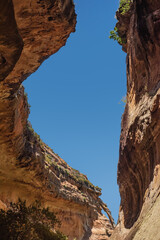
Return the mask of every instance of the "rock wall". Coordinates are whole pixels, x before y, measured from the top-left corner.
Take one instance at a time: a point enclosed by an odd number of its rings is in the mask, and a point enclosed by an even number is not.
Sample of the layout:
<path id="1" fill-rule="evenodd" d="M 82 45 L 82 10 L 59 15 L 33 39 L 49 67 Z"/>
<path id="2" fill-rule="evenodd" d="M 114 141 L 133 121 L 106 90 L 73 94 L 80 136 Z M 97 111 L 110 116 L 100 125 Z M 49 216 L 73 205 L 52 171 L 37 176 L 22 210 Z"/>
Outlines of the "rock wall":
<path id="1" fill-rule="evenodd" d="M 0 107 L 0 207 L 6 208 L 10 201 L 15 201 L 19 198 L 27 200 L 28 205 L 38 198 L 44 206 L 49 206 L 51 210 L 56 211 L 58 217 L 62 223 L 60 230 L 65 234 L 69 236 L 69 240 L 106 239 L 111 235 L 114 223 L 111 215 L 107 207 L 99 197 L 101 194 L 100 189 L 89 182 L 86 176 L 73 169 L 62 159 L 58 156 L 46 145 L 41 140 L 37 134 L 36 134 L 27 120 L 29 112 L 28 101 L 21 84 L 27 77 L 37 69 L 44 60 L 64 46 L 71 32 L 75 32 L 76 16 L 72 0 L 1 0 L 0 5 Z M 110 221 L 100 212 L 103 208 L 108 214 Z"/>
<path id="2" fill-rule="evenodd" d="M 121 197 L 121 201 L 118 224 L 113 232 L 114 223 L 109 210 L 99 197 L 101 193 L 99 188 L 90 183 L 86 176 L 73 169 L 58 156 L 46 145 L 40 139 L 27 120 L 29 112 L 27 100 L 21 83 L 32 73 L 37 69 L 44 60 L 64 46 L 71 32 L 75 32 L 76 16 L 72 0 L 28 0 L 24 1 L 16 0 L 0 0 L 0 130 L 0 206 L 5 209 L 10 201 L 15 201 L 19 198 L 26 199 L 27 203 L 31 203 L 36 199 L 40 200 L 44 206 L 48 206 L 55 211 L 62 222 L 61 230 L 72 240 L 75 238 L 79 240 L 103 240 L 107 239 L 130 240 L 156 240 L 160 240 L 159 225 L 160 219 L 159 215 L 160 205 L 160 58 L 160 0 L 133 0 L 129 11 L 124 14 L 117 13 L 118 22 L 117 26 L 120 36 L 127 40 L 123 44 L 123 49 L 127 54 L 126 62 L 127 66 L 127 101 L 122 121 L 122 127 L 120 143 L 120 156 L 118 166 L 118 181 Z M 108 213 L 109 221 L 101 212 L 102 208 Z"/>
<path id="3" fill-rule="evenodd" d="M 160 0 L 134 0 L 129 11 L 123 15 L 117 12 L 118 21 L 117 25 L 120 36 L 125 36 L 127 41 L 122 45 L 127 54 L 126 62 L 127 68 L 127 102 L 123 116 L 120 143 L 120 154 L 118 166 L 118 181 L 121 199 L 119 218 L 119 222 L 111 238 L 112 239 L 156 240 L 160 240 L 160 230 L 159 232 L 160 223 L 159 211 L 160 205 L 160 164 Z"/>

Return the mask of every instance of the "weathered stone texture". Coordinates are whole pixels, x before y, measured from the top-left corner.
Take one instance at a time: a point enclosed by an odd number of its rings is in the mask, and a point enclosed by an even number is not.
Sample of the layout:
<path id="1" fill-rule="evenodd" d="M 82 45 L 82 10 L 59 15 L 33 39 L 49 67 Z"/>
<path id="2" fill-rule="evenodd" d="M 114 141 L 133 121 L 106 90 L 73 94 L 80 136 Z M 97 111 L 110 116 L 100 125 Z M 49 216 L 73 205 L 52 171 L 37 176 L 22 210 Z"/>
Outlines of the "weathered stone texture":
<path id="1" fill-rule="evenodd" d="M 75 32 L 76 16 L 72 0 L 27 0 L 23 1 L 19 0 L 1 0 L 0 3 L 0 134 L 0 207 L 6 208 L 10 201 L 15 201 L 19 198 L 27 200 L 27 203 L 31 203 L 36 199 L 40 200 L 44 206 L 49 206 L 52 210 L 56 211 L 58 217 L 62 223 L 60 230 L 65 234 L 69 236 L 69 240 L 75 239 L 80 240 L 94 239 L 92 232 L 92 227 L 96 228 L 94 222 L 98 220 L 102 230 L 99 234 L 100 240 L 102 235 L 104 240 L 108 240 L 107 229 L 110 233 L 113 228 L 112 218 L 109 211 L 106 206 L 99 197 L 101 195 L 100 190 L 91 184 L 88 180 L 86 176 L 73 169 L 40 140 L 38 135 L 34 132 L 31 126 L 27 121 L 29 109 L 23 87 L 21 84 L 27 77 L 37 69 L 44 60 L 64 46 L 71 32 Z M 108 211 L 109 217 L 112 223 L 112 225 L 106 217 L 102 217 L 101 209 Z"/>
<path id="2" fill-rule="evenodd" d="M 123 47 L 127 53 L 127 102 L 124 114 L 123 114 L 121 135 L 120 144 L 120 156 L 118 166 L 118 181 L 121 197 L 121 201 L 119 223 L 111 239 L 124 239 L 128 240 L 133 239 L 139 240 L 143 239 L 150 240 L 160 240 L 160 233 L 156 229 L 158 225 L 157 219 L 160 220 L 158 214 L 156 215 L 155 206 L 159 206 L 160 182 L 160 174 L 159 170 L 160 158 L 160 2 L 155 0 L 135 0 L 127 16 L 120 16 L 118 25 L 120 32 L 125 30 L 127 42 Z M 155 224 L 154 228 L 151 223 Z M 143 230 L 147 227 L 147 231 Z"/>

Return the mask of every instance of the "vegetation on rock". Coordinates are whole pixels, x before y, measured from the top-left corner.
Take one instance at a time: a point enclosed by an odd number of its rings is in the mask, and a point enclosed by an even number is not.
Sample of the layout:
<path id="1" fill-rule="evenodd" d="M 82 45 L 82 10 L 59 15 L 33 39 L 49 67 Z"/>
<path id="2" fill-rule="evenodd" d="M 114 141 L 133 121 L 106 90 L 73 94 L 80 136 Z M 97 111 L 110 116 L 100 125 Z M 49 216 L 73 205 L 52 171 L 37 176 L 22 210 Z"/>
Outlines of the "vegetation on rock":
<path id="1" fill-rule="evenodd" d="M 110 35 L 109 38 L 112 39 L 116 41 L 121 45 L 123 44 L 121 43 L 125 43 L 124 39 L 123 41 L 122 38 L 119 36 L 117 27 L 115 27 L 114 30 L 110 31 Z"/>
<path id="2" fill-rule="evenodd" d="M 132 0 L 120 0 L 119 10 L 118 8 L 118 10 L 120 14 L 125 15 L 130 9 L 131 4 Z"/>
<path id="3" fill-rule="evenodd" d="M 5 211 L 4 210 L 0 210 L 0 239 L 3 240 L 59 240 L 67 240 L 68 238 L 60 232 L 55 230 L 55 226 L 60 224 L 60 223 L 57 219 L 54 213 L 49 210 L 49 208 L 41 208 L 41 204 L 36 201 L 34 204 L 27 207 L 26 202 L 19 199 L 20 200 L 16 203 L 12 203 L 11 201 L 9 209 Z"/>
<path id="4" fill-rule="evenodd" d="M 73 168 L 69 167 L 69 165 L 63 163 L 63 165 L 58 164 L 58 162 L 55 162 L 55 161 L 54 157 L 50 154 L 46 152 L 45 153 L 45 161 L 52 166 L 54 166 L 54 167 L 58 174 L 59 175 L 61 174 L 68 177 L 72 179 L 77 183 L 87 187 L 88 188 L 93 190 L 97 192 L 101 192 L 102 189 L 97 186 L 95 186 L 88 180 L 87 176 L 81 173 L 77 170 Z M 46 145 L 44 146 L 48 148 L 48 146 Z M 53 150 L 51 151 L 55 154 L 53 151 Z"/>
<path id="5" fill-rule="evenodd" d="M 43 150 L 45 154 L 44 153 L 45 158 L 45 162 L 51 166 L 57 171 L 58 175 L 62 174 L 63 175 L 68 177 L 74 180 L 75 182 L 87 187 L 88 188 L 100 193 L 102 189 L 100 187 L 96 186 L 95 186 L 88 180 L 87 176 L 81 173 L 77 170 L 70 167 L 69 166 L 67 163 L 63 162 L 63 164 L 61 164 L 57 161 L 55 161 L 56 158 L 60 158 L 61 159 L 50 147 L 41 140 L 40 136 L 36 133 L 32 127 L 31 123 L 28 120 L 27 124 L 27 128 L 28 130 L 39 144 Z M 48 165 L 47 168 L 49 167 Z"/>
<path id="6" fill-rule="evenodd" d="M 121 15 L 125 15 L 129 11 L 131 6 L 132 0 L 120 0 L 119 8 L 118 9 L 118 13 Z M 110 33 L 109 38 L 114 40 L 118 42 L 121 45 L 126 43 L 126 38 L 122 38 L 119 34 L 119 32 L 117 26 L 115 26 L 114 30 L 111 30 Z"/>

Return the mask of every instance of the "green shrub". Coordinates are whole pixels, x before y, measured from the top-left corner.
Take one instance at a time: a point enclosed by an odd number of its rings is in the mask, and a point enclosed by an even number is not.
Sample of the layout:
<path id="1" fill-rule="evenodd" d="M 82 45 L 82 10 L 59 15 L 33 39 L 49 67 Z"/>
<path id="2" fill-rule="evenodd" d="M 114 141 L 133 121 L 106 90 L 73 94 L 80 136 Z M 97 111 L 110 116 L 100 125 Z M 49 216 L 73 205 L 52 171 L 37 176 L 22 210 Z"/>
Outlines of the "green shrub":
<path id="1" fill-rule="evenodd" d="M 25 200 L 24 202 L 20 200 L 16 203 L 10 203 L 10 207 L 7 211 L 1 210 L 0 211 L 0 239 L 3 240 L 68 240 L 66 239 L 68 238 L 58 231 L 54 231 L 56 224 L 60 224 L 56 217 L 54 213 L 48 210 L 50 209 L 46 208 L 41 208 L 41 205 L 37 202 L 34 203 L 34 204 L 27 207 Z"/>
<path id="2" fill-rule="evenodd" d="M 132 4 L 133 0 L 120 0 L 118 12 L 122 15 L 124 15 L 130 10 L 131 2 Z M 110 31 L 110 33 L 109 38 L 114 40 L 118 42 L 121 45 L 126 43 L 126 38 L 121 38 L 119 35 L 117 27 L 115 27 L 114 30 Z"/>
<path id="3" fill-rule="evenodd" d="M 123 15 L 124 15 L 129 11 L 132 0 L 120 0 L 119 10 L 118 11 Z"/>
<path id="4" fill-rule="evenodd" d="M 110 35 L 109 38 L 115 40 L 121 45 L 123 44 L 121 43 L 125 43 L 121 40 L 123 39 L 119 36 L 117 27 L 115 27 L 114 30 L 110 31 Z"/>

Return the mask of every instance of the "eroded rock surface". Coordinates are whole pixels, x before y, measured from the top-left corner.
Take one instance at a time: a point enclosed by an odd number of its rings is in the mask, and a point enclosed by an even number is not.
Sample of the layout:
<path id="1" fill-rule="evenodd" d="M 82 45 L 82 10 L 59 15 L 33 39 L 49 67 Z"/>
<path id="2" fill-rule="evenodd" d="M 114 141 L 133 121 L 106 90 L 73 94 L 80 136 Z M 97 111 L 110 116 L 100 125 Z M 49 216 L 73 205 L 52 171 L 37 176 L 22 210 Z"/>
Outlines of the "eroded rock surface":
<path id="1" fill-rule="evenodd" d="M 118 166 L 118 181 L 121 198 L 121 202 L 119 219 L 119 223 L 111 239 L 140 240 L 160 240 L 160 233 L 159 229 L 160 225 L 159 209 L 160 199 L 159 201 L 160 187 L 160 2 L 156 0 L 134 0 L 129 12 L 124 15 L 117 14 L 119 21 L 117 25 L 121 36 L 126 35 L 127 43 L 123 44 L 123 48 L 127 53 L 127 103 L 123 117 L 120 144 L 120 156 Z"/>
<path id="2" fill-rule="evenodd" d="M 30 124 L 27 120 L 29 112 L 29 108 L 23 87 L 21 84 L 27 77 L 37 69 L 44 60 L 64 46 L 71 32 L 75 32 L 76 16 L 72 0 L 27 0 L 23 1 L 19 0 L 0 0 L 0 89 L 0 191 L 0 207 L 5 208 L 10 201 L 15 201 L 19 198 L 27 200 L 27 203 L 31 203 L 36 199 L 40 200 L 44 206 L 48 206 L 57 213 L 57 217 L 62 221 L 61 230 L 64 234 L 68 235 L 70 240 L 88 240 L 86 239 L 94 240 L 96 234 L 96 239 L 102 239 L 107 240 L 113 228 L 113 220 L 107 206 L 103 203 L 99 197 L 101 194 L 100 189 L 89 182 L 86 176 L 73 169 L 40 140 L 39 136 L 34 132 Z M 110 222 L 101 212 L 102 208 L 109 214 Z"/>

